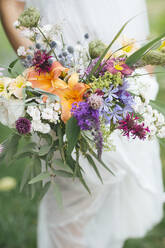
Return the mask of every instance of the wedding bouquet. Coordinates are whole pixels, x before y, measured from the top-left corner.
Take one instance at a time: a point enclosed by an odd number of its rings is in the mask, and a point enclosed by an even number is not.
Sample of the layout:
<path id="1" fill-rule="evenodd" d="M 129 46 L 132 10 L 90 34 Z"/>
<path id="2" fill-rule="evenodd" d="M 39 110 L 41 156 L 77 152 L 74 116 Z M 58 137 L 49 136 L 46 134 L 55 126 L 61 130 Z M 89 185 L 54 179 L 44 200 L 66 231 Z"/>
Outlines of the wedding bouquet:
<path id="1" fill-rule="evenodd" d="M 29 39 L 31 44 L 28 48 L 21 46 L 18 50 L 18 58 L 10 64 L 8 70 L 11 75 L 11 78 L 0 75 L 0 122 L 11 129 L 11 133 L 0 147 L 0 161 L 10 165 L 15 160 L 27 157 L 31 158 L 27 163 L 21 185 L 21 191 L 28 183 L 33 197 L 35 188 L 39 186 L 46 192 L 51 183 L 54 187 L 58 201 L 61 199 L 56 177 L 78 178 L 85 188 L 90 191 L 85 179 L 85 172 L 81 166 L 80 160 L 81 156 L 85 157 L 89 164 L 94 170 L 99 179 L 103 182 L 99 169 L 98 163 L 114 175 L 112 170 L 102 161 L 102 154 L 103 150 L 110 151 L 115 149 L 111 135 L 114 131 L 130 139 L 138 139 L 142 140 L 151 139 L 156 136 L 160 138 L 165 138 L 165 119 L 163 114 L 164 108 L 151 99 L 149 94 L 153 79 L 142 66 L 149 65 L 165 65 L 165 41 L 162 40 L 165 34 L 140 47 L 134 39 L 123 38 L 118 49 L 113 49 L 113 44 L 119 42 L 119 37 L 127 24 L 126 22 L 108 46 L 99 40 L 90 41 L 89 35 L 85 34 L 82 42 L 78 42 L 74 46 L 65 43 L 61 25 L 40 25 L 40 13 L 35 9 L 29 8 L 21 15 L 15 25 L 25 37 Z M 14 70 L 15 64 L 19 59 L 26 69 L 19 75 Z M 41 160 L 45 165 L 45 171 L 42 170 Z M 48 182 L 42 184 L 43 180 Z"/>

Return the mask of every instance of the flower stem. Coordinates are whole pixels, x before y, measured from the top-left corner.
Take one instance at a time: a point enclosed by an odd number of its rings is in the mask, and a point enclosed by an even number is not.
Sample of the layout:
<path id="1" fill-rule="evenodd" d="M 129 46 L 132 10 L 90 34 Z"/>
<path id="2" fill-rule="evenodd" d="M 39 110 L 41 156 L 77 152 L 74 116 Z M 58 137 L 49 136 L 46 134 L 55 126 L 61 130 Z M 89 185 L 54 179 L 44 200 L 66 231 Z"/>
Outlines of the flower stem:
<path id="1" fill-rule="evenodd" d="M 44 38 L 46 42 L 50 48 L 53 52 L 54 55 L 57 60 L 58 60 L 58 58 L 54 50 L 52 50 L 51 46 L 46 36 L 45 35 L 42 31 L 40 27 L 38 25 L 37 28 Z"/>

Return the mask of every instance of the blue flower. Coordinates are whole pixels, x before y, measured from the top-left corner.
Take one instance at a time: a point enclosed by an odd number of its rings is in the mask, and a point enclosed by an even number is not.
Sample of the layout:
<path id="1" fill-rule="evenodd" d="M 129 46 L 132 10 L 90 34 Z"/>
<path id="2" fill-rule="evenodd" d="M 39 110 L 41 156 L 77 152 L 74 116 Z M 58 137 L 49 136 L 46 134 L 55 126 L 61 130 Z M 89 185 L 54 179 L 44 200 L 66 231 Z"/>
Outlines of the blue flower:
<path id="1" fill-rule="evenodd" d="M 118 105 L 116 105 L 112 112 L 111 112 L 109 117 L 110 119 L 111 120 L 112 120 L 115 125 L 117 121 L 122 120 L 123 109 Z"/>

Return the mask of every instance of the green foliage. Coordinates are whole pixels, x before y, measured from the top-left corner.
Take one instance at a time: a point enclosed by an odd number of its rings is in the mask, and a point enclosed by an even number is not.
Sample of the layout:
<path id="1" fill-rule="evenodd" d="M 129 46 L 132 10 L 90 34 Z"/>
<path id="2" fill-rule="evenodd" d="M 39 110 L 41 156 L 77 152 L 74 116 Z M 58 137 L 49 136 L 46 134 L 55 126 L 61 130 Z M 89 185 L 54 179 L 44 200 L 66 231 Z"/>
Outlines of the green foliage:
<path id="1" fill-rule="evenodd" d="M 79 136 L 80 132 L 80 128 L 77 123 L 77 120 L 73 117 L 72 117 L 67 121 L 66 126 L 66 135 L 68 144 L 67 149 L 67 153 L 69 156 L 72 152 L 78 141 Z"/>

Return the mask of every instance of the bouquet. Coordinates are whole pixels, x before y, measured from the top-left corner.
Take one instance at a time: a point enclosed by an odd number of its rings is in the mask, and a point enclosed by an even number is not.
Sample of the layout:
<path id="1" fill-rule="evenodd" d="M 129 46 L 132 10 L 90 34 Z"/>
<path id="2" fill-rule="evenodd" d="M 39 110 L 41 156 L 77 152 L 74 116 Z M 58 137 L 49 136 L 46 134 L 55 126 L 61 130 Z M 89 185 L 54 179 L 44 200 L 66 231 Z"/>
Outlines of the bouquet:
<path id="1" fill-rule="evenodd" d="M 118 49 L 113 49 L 113 45 L 119 41 L 122 32 L 129 21 L 121 28 L 109 45 L 104 44 L 101 40 L 90 40 L 89 34 L 85 34 L 82 42 L 78 41 L 76 45 L 66 44 L 62 30 L 62 25 L 49 25 L 41 26 L 40 21 L 40 14 L 35 8 L 29 8 L 22 13 L 18 20 L 14 25 L 24 36 L 30 40 L 31 44 L 28 48 L 22 46 L 17 50 L 18 58 L 9 65 L 8 72 L 12 75 L 8 77 L 3 77 L 1 68 L 0 83 L 0 122 L 11 129 L 10 135 L 0 146 L 0 161 L 10 165 L 16 160 L 26 157 L 30 158 L 26 166 L 21 185 L 21 191 L 28 184 L 33 197 L 36 189 L 45 193 L 52 184 L 59 202 L 61 198 L 59 186 L 56 182 L 56 177 L 78 178 L 90 194 L 90 190 L 85 179 L 85 172 L 81 166 L 80 157 L 84 156 L 102 183 L 103 181 L 99 169 L 99 164 L 115 176 L 114 172 L 103 162 L 102 155 L 103 150 L 110 151 L 115 149 L 111 135 L 115 132 L 131 139 L 138 139 L 142 140 L 151 139 L 156 136 L 160 138 L 165 138 L 165 130 L 164 105 L 150 99 L 149 93 L 153 80 L 143 67 L 147 65 L 165 65 L 165 47 L 164 34 L 140 47 L 134 39 L 123 38 Z M 25 68 L 21 75 L 14 71 L 15 65 L 19 59 Z M 42 169 L 42 160 L 45 165 L 45 170 Z"/>

